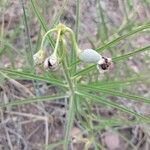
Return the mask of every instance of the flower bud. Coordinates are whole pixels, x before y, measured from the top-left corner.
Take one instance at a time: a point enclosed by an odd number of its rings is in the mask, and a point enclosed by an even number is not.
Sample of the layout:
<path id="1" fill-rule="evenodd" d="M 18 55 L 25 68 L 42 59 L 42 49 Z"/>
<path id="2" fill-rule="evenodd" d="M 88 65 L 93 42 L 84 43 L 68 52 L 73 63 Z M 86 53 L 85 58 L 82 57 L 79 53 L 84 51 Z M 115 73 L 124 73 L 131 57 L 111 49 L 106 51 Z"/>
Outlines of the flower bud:
<path id="1" fill-rule="evenodd" d="M 45 59 L 44 64 L 44 68 L 48 70 L 49 69 L 54 71 L 57 70 L 59 62 L 58 64 L 58 58 L 55 56 L 51 55 L 51 56 Z"/>
<path id="2" fill-rule="evenodd" d="M 43 63 L 46 55 L 46 52 L 42 50 L 40 50 L 35 54 L 33 56 L 34 64 L 37 65 L 39 65 Z"/>
<path id="3" fill-rule="evenodd" d="M 78 56 L 80 60 L 86 63 L 95 63 L 95 64 L 102 59 L 102 57 L 99 53 L 94 50 L 90 49 L 86 49 L 82 51 L 78 54 Z"/>

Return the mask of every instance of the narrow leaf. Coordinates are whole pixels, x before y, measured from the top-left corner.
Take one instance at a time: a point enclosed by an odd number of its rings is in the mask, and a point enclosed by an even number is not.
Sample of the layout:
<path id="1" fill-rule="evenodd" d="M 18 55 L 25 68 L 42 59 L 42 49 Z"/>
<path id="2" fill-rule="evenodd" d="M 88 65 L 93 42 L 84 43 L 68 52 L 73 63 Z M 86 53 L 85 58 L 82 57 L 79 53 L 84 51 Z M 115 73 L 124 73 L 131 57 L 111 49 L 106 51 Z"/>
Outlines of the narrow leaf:
<path id="1" fill-rule="evenodd" d="M 56 100 L 63 99 L 69 96 L 63 95 L 55 95 L 53 96 L 39 97 L 35 97 L 27 99 L 21 100 L 15 100 L 6 104 L 2 103 L 0 103 L 0 108 L 5 107 L 16 106 L 21 105 L 34 103 L 38 102 L 51 101 Z"/>
<path id="2" fill-rule="evenodd" d="M 138 53 L 144 52 L 145 51 L 150 50 L 150 46 L 148 46 L 143 48 L 137 49 L 134 51 L 127 54 L 125 54 L 121 56 L 114 57 L 112 60 L 115 62 L 117 62 L 128 58 Z"/>
<path id="3" fill-rule="evenodd" d="M 135 100 L 141 102 L 147 103 L 150 104 L 150 99 L 145 98 L 140 96 L 134 95 L 129 94 L 118 91 L 108 89 L 99 87 L 97 86 L 86 85 L 82 86 L 79 87 L 83 87 L 81 88 L 91 91 L 99 92 L 104 93 L 115 96 L 117 96 L 129 99 L 130 100 Z"/>
<path id="4" fill-rule="evenodd" d="M 114 46 L 120 41 L 132 35 L 142 31 L 146 29 L 150 28 L 150 22 L 147 22 L 149 23 L 136 27 L 138 28 L 134 29 L 131 31 L 113 40 L 109 42 L 103 46 L 96 49 L 96 50 L 101 52 L 104 51 L 104 50 Z"/>
<path id="5" fill-rule="evenodd" d="M 87 98 L 94 101 L 95 102 L 100 103 L 100 104 L 108 106 L 112 108 L 115 108 L 121 111 L 126 112 L 133 115 L 137 117 L 145 120 L 150 120 L 144 116 L 133 111 L 129 109 L 124 106 L 122 106 L 113 102 L 100 97 L 101 96 L 96 96 L 96 94 L 94 95 L 95 94 L 91 94 L 87 92 L 85 92 L 85 91 L 80 89 L 80 92 L 76 93 L 84 97 L 85 98 Z"/>
<path id="6" fill-rule="evenodd" d="M 41 25 L 44 31 L 46 32 L 50 29 L 47 27 L 47 24 L 44 19 L 40 13 L 40 10 L 39 12 L 38 7 L 35 1 L 36 0 L 31 0 L 32 7 Z M 52 47 L 53 49 L 54 47 L 54 42 L 50 35 L 48 35 L 48 38 L 50 43 Z"/>
<path id="7" fill-rule="evenodd" d="M 16 71 L 5 69 L 0 68 L 0 72 L 15 76 L 16 79 L 17 76 L 27 78 L 25 79 L 30 79 L 42 81 L 56 85 L 64 87 L 66 87 L 66 84 L 61 81 L 55 79 L 51 77 L 51 78 L 44 77 L 35 75 L 34 74 L 26 73 L 18 71 Z"/>

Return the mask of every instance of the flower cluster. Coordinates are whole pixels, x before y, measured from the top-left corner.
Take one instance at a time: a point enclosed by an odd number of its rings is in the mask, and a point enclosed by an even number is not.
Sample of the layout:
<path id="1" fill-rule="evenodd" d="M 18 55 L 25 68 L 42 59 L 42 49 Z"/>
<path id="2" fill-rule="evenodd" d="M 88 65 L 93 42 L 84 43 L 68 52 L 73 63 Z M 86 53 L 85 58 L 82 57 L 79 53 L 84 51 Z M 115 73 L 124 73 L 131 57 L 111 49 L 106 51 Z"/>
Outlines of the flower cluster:
<path id="1" fill-rule="evenodd" d="M 80 60 L 85 63 L 93 63 L 97 65 L 98 70 L 108 70 L 108 69 L 111 64 L 111 58 L 109 58 L 102 56 L 96 51 L 92 49 L 88 49 L 82 50 L 79 49 L 75 39 L 74 32 L 69 28 L 62 24 L 59 24 L 57 27 L 50 30 L 44 35 L 42 41 L 40 50 L 33 56 L 34 61 L 35 65 L 39 65 L 43 64 L 43 66 L 46 70 L 50 70 L 49 69 L 53 71 L 57 70 L 57 69 L 59 65 L 59 61 L 61 60 L 58 56 L 58 49 L 60 42 L 60 41 L 64 44 L 62 45 L 66 45 L 64 38 L 64 36 L 63 36 L 66 32 L 70 32 L 72 43 L 73 41 L 74 48 L 77 55 Z M 47 36 L 50 32 L 57 32 L 57 37 L 55 46 L 54 51 L 50 57 L 49 55 L 46 59 L 46 53 L 43 49 L 44 42 Z"/>

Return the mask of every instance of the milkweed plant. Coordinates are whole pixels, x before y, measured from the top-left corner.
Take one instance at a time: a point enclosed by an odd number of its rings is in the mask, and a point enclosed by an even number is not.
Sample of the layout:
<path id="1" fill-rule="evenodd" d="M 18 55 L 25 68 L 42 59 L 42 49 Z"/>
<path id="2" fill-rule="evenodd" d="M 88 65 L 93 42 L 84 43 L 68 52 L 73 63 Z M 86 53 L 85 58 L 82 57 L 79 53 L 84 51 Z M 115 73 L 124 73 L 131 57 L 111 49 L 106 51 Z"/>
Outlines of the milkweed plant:
<path id="1" fill-rule="evenodd" d="M 68 98 L 69 107 L 67 112 L 66 125 L 63 144 L 65 150 L 67 150 L 69 145 L 73 139 L 71 136 L 71 130 L 73 126 L 75 119 L 76 118 L 80 120 L 80 124 L 85 131 L 87 135 L 85 138 L 81 137 L 79 141 L 85 142 L 85 149 L 89 149 L 90 147 L 94 147 L 99 149 L 98 142 L 96 137 L 97 133 L 96 130 L 104 127 L 102 126 L 107 127 L 107 123 L 112 125 L 118 125 L 126 123 L 130 125 L 129 119 L 109 119 L 104 121 L 101 117 L 96 116 L 92 110 L 95 104 L 98 106 L 102 105 L 114 108 L 130 114 L 138 118 L 133 121 L 133 123 L 138 123 L 143 121 L 148 121 L 149 119 L 140 114 L 107 99 L 105 96 L 99 95 L 99 92 L 110 94 L 117 96 L 134 99 L 135 100 L 140 100 L 142 97 L 135 96 L 113 91 L 112 89 L 113 85 L 112 81 L 112 87 L 109 88 L 109 84 L 104 86 L 104 84 L 100 85 L 98 79 L 96 83 L 91 83 L 88 81 L 84 80 L 82 75 L 90 73 L 91 67 L 93 72 L 97 70 L 99 75 L 103 74 L 106 70 L 108 73 L 110 68 L 112 64 L 112 59 L 102 55 L 95 50 L 91 49 L 87 49 L 81 50 L 78 46 L 75 36 L 75 34 L 72 29 L 68 27 L 63 24 L 58 24 L 57 26 L 51 29 L 43 36 L 41 44 L 40 49 L 33 57 L 35 66 L 40 66 L 50 73 L 55 73 L 60 70 L 63 70 L 64 77 L 65 79 L 64 86 L 66 89 L 65 93 Z M 52 54 L 47 53 L 44 47 L 44 44 L 49 34 L 53 35 L 54 41 L 54 45 Z M 79 63 L 89 66 L 79 72 L 77 70 Z M 142 98 L 143 99 L 149 103 L 149 100 Z M 72 46 L 68 46 L 69 43 Z M 116 84 L 114 83 L 114 89 Z"/>
<path id="2" fill-rule="evenodd" d="M 69 143 L 71 128 L 72 128 L 75 115 L 75 112 L 80 112 L 78 109 L 77 99 L 77 95 L 85 96 L 77 89 L 77 85 L 78 79 L 72 77 L 71 70 L 74 66 L 71 65 L 67 59 L 70 57 L 71 53 L 73 53 L 75 58 L 74 61 L 80 60 L 82 62 L 88 64 L 95 64 L 97 65 L 97 69 L 101 72 L 103 70 L 108 70 L 108 69 L 111 64 L 111 58 L 108 58 L 100 55 L 99 53 L 92 49 L 88 49 L 82 50 L 78 47 L 78 45 L 76 41 L 74 32 L 68 27 L 63 24 L 59 24 L 54 28 L 49 30 L 43 37 L 41 44 L 40 49 L 37 53 L 33 55 L 34 64 L 37 65 L 43 66 L 44 69 L 50 72 L 57 71 L 61 66 L 63 69 L 64 74 L 66 81 L 68 90 L 66 94 L 69 94 L 69 110 L 67 114 L 67 123 L 65 135 L 65 140 L 66 142 L 63 149 L 67 149 Z M 48 54 L 44 49 L 44 43 L 49 33 L 55 33 L 56 39 L 55 45 L 52 54 L 47 56 L 46 54 Z M 72 49 L 73 52 L 70 53 L 68 48 L 67 50 L 67 45 L 66 38 L 71 39 Z M 92 141 L 89 141 L 87 145 L 90 145 L 89 142 L 92 143 Z M 76 68 L 75 68 L 73 73 L 77 72 L 76 71 Z"/>
<path id="3" fill-rule="evenodd" d="M 17 100 L 7 103 L 1 103 L 0 107 L 5 107 L 16 106 L 38 102 L 58 100 L 67 100 L 66 107 L 67 112 L 63 140 L 50 144 L 48 140 L 48 125 L 45 126 L 45 139 L 46 149 L 48 149 L 62 145 L 64 150 L 68 150 L 71 145 L 76 141 L 83 144 L 85 150 L 90 148 L 99 149 L 104 148 L 99 138 L 99 135 L 103 129 L 128 125 L 137 125 L 145 123 L 149 123 L 150 119 L 141 112 L 133 110 L 125 105 L 123 105 L 116 100 L 112 100 L 110 96 L 118 97 L 124 100 L 131 100 L 145 104 L 150 104 L 150 99 L 142 96 L 126 93 L 119 89 L 123 87 L 128 86 L 145 78 L 145 77 L 136 76 L 122 80 L 102 80 L 106 72 L 107 76 L 111 75 L 110 69 L 113 64 L 126 59 L 139 53 L 149 50 L 150 46 L 136 49 L 134 51 L 110 58 L 102 53 L 105 49 L 115 46 L 118 42 L 139 32 L 145 31 L 150 28 L 150 23 L 145 23 L 118 37 L 98 48 L 94 49 L 89 48 L 85 49 L 80 49 L 78 45 L 74 31 L 70 28 L 63 24 L 59 24 L 46 32 L 42 38 L 39 50 L 33 55 L 34 67 L 40 68 L 45 75 L 41 75 L 10 69 L 6 69 L 0 68 L 0 74 L 9 79 L 9 76 L 16 79 L 21 77 L 25 79 L 30 79 L 36 81 L 43 81 L 49 83 L 58 87 L 59 91 L 54 95 L 50 95 L 45 97 L 39 96 L 27 99 L 23 101 Z M 107 117 L 100 115 L 99 110 L 104 107 L 106 109 L 113 109 L 115 114 L 111 117 Z M 81 129 L 78 134 L 74 136 L 72 134 L 72 129 L 76 126 Z M 53 52 L 49 52 L 45 46 L 48 39 Z"/>

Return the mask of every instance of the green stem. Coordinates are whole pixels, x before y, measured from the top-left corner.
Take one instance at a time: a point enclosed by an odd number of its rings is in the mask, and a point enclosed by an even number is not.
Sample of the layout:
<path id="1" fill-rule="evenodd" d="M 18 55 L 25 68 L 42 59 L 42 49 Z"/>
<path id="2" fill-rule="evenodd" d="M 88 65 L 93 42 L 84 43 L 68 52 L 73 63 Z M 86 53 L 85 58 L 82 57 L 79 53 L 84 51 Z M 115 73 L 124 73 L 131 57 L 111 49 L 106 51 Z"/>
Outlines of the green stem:
<path id="1" fill-rule="evenodd" d="M 43 49 L 44 45 L 44 42 L 48 34 L 52 32 L 57 31 L 57 29 L 53 28 L 55 29 L 52 29 L 46 32 L 44 36 L 43 37 L 41 44 L 41 48 L 39 49 Z"/>
<path id="2" fill-rule="evenodd" d="M 72 95 L 70 97 L 69 105 L 69 109 L 67 113 L 68 113 L 67 117 L 67 121 L 65 133 L 64 149 L 64 150 L 68 150 L 68 146 L 71 140 L 71 139 L 70 135 L 74 120 L 75 112 L 74 106 L 74 102 L 75 98 L 74 97 L 76 96 Z"/>
<path id="3" fill-rule="evenodd" d="M 69 73 L 68 70 L 65 60 L 63 60 L 62 64 L 65 76 L 66 79 L 68 83 L 71 94 L 74 94 L 74 90 L 73 83 L 72 81 Z"/>
<path id="4" fill-rule="evenodd" d="M 70 33 L 71 37 L 72 45 L 71 60 L 71 64 L 72 62 L 76 62 L 77 61 L 77 57 L 81 51 L 78 47 L 75 35 L 74 33 L 70 28 L 66 27 L 66 31 Z M 76 64 L 72 67 L 71 71 L 71 75 L 75 74 L 76 72 L 76 68 L 77 68 Z"/>
<path id="5" fill-rule="evenodd" d="M 76 54 L 80 53 L 80 49 L 78 47 L 75 35 L 74 33 L 70 28 L 66 27 L 66 31 L 67 31 L 71 34 L 71 38 L 73 46 L 75 49 Z"/>
<path id="6" fill-rule="evenodd" d="M 58 33 L 56 43 L 53 55 L 56 56 L 57 56 L 57 52 L 59 44 L 60 38 L 61 30 L 58 30 Z"/>
<path id="7" fill-rule="evenodd" d="M 75 110 L 74 108 L 75 94 L 74 83 L 71 78 L 70 74 L 67 67 L 66 59 L 63 59 L 62 64 L 64 72 L 65 77 L 68 83 L 69 87 L 70 96 L 69 101 L 69 109 L 67 113 L 68 114 L 67 117 L 67 122 L 65 132 L 64 148 L 64 150 L 68 150 L 68 146 L 70 142 L 70 135 L 71 129 L 73 125 L 74 119 Z M 66 46 L 63 39 L 63 37 L 62 35 L 61 48 L 64 50 L 62 51 L 66 51 Z"/>
<path id="8" fill-rule="evenodd" d="M 62 62 L 65 76 L 69 86 L 70 95 L 69 102 L 69 109 L 67 113 L 68 114 L 67 117 L 67 121 L 65 133 L 64 148 L 64 150 L 68 150 L 68 146 L 70 142 L 70 137 L 71 129 L 73 125 L 75 111 L 74 106 L 75 97 L 74 86 L 68 71 L 66 64 L 66 62 Z"/>

